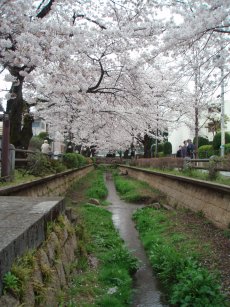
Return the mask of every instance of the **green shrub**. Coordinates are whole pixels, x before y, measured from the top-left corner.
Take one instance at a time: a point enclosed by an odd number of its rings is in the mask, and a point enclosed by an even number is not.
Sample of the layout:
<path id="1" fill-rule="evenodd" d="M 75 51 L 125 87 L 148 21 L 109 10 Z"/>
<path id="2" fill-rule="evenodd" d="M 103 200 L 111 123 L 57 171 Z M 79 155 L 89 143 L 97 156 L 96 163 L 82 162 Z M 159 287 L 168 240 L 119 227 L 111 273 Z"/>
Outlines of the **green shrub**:
<path id="1" fill-rule="evenodd" d="M 158 146 L 158 152 L 163 152 L 164 148 L 164 143 L 159 143 Z"/>
<path id="2" fill-rule="evenodd" d="M 158 157 L 164 157 L 165 156 L 164 152 L 158 152 Z"/>
<path id="3" fill-rule="evenodd" d="M 198 136 L 198 148 L 204 145 L 210 145 L 208 138 L 200 136 Z M 193 144 L 196 144 L 196 138 L 193 139 Z"/>
<path id="4" fill-rule="evenodd" d="M 89 164 L 89 158 L 83 156 L 83 155 L 76 153 L 76 154 L 78 161 L 79 167 L 83 166 L 87 164 Z"/>
<path id="5" fill-rule="evenodd" d="M 46 132 L 41 132 L 38 134 L 38 138 L 42 139 L 40 140 L 49 139 L 49 134 Z"/>
<path id="6" fill-rule="evenodd" d="M 165 142 L 164 145 L 163 151 L 165 155 L 169 155 L 172 154 L 172 144 L 169 142 Z"/>
<path id="7" fill-rule="evenodd" d="M 67 168 L 77 168 L 83 166 L 87 164 L 87 159 L 83 156 L 81 154 L 75 153 L 65 153 L 63 156 L 63 162 Z"/>
<path id="8" fill-rule="evenodd" d="M 200 146 L 198 149 L 198 152 L 199 158 L 208 158 L 214 155 L 214 151 L 212 145 L 202 145 L 204 146 Z"/>
<path id="9" fill-rule="evenodd" d="M 40 151 L 41 149 L 42 143 L 43 145 L 43 140 L 37 136 L 33 136 L 30 141 L 29 145 L 29 149 L 35 151 Z"/>
<path id="10" fill-rule="evenodd" d="M 213 147 L 215 150 L 219 150 L 221 145 L 221 132 L 217 133 L 214 137 L 213 142 Z M 225 132 L 225 141 L 226 145 L 228 143 L 230 143 L 230 134 L 227 132 Z"/>
<path id="11" fill-rule="evenodd" d="M 61 161 L 52 159 L 50 161 L 52 170 L 56 173 L 58 173 L 62 172 L 66 170 L 66 167 Z"/>
<path id="12" fill-rule="evenodd" d="M 43 176 L 47 175 L 51 173 L 55 173 L 55 171 L 52 166 L 51 159 L 47 156 L 39 152 L 35 153 L 37 154 L 29 154 L 28 157 L 28 161 L 26 171 L 29 174 L 35 176 Z"/>
<path id="13" fill-rule="evenodd" d="M 30 175 L 36 176 L 40 176 L 42 177 L 50 174 L 54 174 L 59 173 L 66 170 L 66 167 L 61 161 L 52 159 L 48 156 L 41 153 L 42 152 L 38 152 L 35 154 L 29 154 L 28 157 L 28 161 L 27 165 L 26 170 L 25 172 Z"/>
<path id="14" fill-rule="evenodd" d="M 228 143 L 224 145 L 225 150 L 225 154 L 230 154 L 230 143 Z"/>

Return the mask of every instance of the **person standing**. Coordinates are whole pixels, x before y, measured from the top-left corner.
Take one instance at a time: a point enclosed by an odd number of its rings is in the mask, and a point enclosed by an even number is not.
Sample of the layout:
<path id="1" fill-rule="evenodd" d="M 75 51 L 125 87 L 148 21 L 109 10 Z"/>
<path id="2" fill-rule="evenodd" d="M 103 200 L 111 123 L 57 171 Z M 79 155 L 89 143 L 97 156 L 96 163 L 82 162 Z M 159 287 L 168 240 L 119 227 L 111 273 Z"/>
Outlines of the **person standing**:
<path id="1" fill-rule="evenodd" d="M 183 158 L 187 157 L 187 141 L 185 141 L 184 140 L 183 145 L 181 149 L 181 157 Z"/>
<path id="2" fill-rule="evenodd" d="M 188 157 L 192 158 L 190 159 L 194 158 L 194 155 L 195 147 L 191 140 L 192 139 L 188 139 L 187 152 Z"/>
<path id="3" fill-rule="evenodd" d="M 44 140 L 44 142 L 41 147 L 41 152 L 45 154 L 49 154 L 51 149 L 49 143 L 48 145 L 48 141 L 46 140 Z"/>
<path id="4" fill-rule="evenodd" d="M 176 157 L 182 157 L 182 146 L 179 146 L 179 149 L 177 150 Z"/>

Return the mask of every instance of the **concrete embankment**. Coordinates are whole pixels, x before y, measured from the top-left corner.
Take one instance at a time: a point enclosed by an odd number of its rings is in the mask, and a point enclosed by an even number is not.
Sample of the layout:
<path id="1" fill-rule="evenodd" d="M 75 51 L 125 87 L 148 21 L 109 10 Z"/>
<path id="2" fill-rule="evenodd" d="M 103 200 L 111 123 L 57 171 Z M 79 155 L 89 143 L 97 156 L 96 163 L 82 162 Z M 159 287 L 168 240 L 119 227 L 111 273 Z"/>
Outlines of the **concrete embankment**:
<path id="1" fill-rule="evenodd" d="M 230 186 L 223 185 L 196 179 L 152 171 L 129 166 L 119 165 L 120 168 L 123 172 L 127 171 L 129 176 L 133 177 L 140 180 L 145 181 L 151 186 L 165 193 L 169 204 L 174 207 L 184 207 L 196 212 L 202 211 L 206 218 L 208 219 L 217 226 L 226 230 L 230 225 Z"/>
<path id="2" fill-rule="evenodd" d="M 66 212 L 66 215 L 61 215 L 61 223 L 57 224 L 53 231 L 49 233 L 45 241 L 45 238 L 35 251 L 29 267 L 25 269 L 26 276 L 24 276 L 23 285 L 19 285 L 21 291 L 12 291 L 0 297 L 0 306 L 8 307 L 25 306 L 31 307 L 34 306 L 58 306 L 58 296 L 61 292 L 68 284 L 71 273 L 74 273 L 74 268 L 73 264 L 76 259 L 75 253 L 77 246 L 77 240 L 73 225 L 75 218 L 70 210 Z M 19 268 L 22 274 L 23 269 Z"/>
<path id="3" fill-rule="evenodd" d="M 0 190 L 0 196 L 30 196 L 34 197 L 47 196 L 59 196 L 64 194 L 74 181 L 79 179 L 84 176 L 95 168 L 92 164 L 76 169 L 74 169 L 53 175 L 47 176 L 43 178 L 26 183 L 20 184 L 13 186 L 2 188 Z"/>
<path id="4" fill-rule="evenodd" d="M 14 295 L 3 295 L 0 299 L 0 306 L 8 307 L 17 306 L 21 306 L 22 302 L 26 306 L 39 306 L 38 301 L 42 295 L 42 301 L 41 306 L 54 306 L 58 303 L 54 301 L 57 293 L 67 282 L 70 271 L 71 264 L 75 259 L 75 251 L 77 244 L 76 236 L 73 230 L 70 231 L 73 219 L 70 214 L 65 215 L 65 208 L 63 198 L 57 196 L 64 195 L 73 182 L 81 178 L 94 169 L 93 164 L 79 169 L 75 169 L 15 186 L 8 187 L 0 189 L 0 294 L 2 293 L 2 289 L 4 274 L 10 270 L 13 263 L 17 257 L 22 256 L 26 251 L 37 248 L 35 265 L 27 284 L 25 286 L 25 292 L 23 296 L 23 302 L 15 298 Z M 56 234 L 55 232 L 49 236 L 48 241 L 45 241 L 47 230 L 47 223 L 55 221 L 60 215 L 64 215 L 65 224 Z M 50 277 L 48 283 L 46 273 L 49 272 Z"/>

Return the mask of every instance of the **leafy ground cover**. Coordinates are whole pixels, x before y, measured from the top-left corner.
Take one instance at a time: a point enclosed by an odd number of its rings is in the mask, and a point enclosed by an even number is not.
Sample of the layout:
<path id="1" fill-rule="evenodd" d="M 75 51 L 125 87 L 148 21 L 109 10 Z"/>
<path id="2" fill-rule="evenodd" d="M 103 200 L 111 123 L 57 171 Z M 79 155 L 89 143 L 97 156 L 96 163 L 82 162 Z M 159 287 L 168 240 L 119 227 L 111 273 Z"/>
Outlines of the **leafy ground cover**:
<path id="1" fill-rule="evenodd" d="M 138 262 L 129 252 L 124 245 L 122 240 L 119 235 L 112 222 L 111 213 L 102 207 L 88 204 L 89 198 L 98 198 L 102 204 L 107 192 L 103 179 L 103 172 L 99 170 L 92 172 L 76 183 L 67 196 L 68 205 L 72 206 L 76 213 L 78 218 L 76 229 L 78 240 L 77 260 L 73 268 L 74 272 L 70 288 L 60 295 L 60 306 L 65 306 L 69 307 L 78 306 L 125 306 L 130 304 L 132 289 L 132 275 L 137 268 Z"/>
<path id="2" fill-rule="evenodd" d="M 179 306 L 227 306 L 230 299 L 230 266 L 229 251 L 230 249 L 229 230 L 223 231 L 217 228 L 204 218 L 201 212 L 194 213 L 188 210 L 169 210 L 161 209 L 157 210 L 150 205 L 145 208 L 141 209 L 134 214 L 134 218 L 141 236 L 141 239 L 148 254 L 154 270 L 158 276 L 166 290 L 170 303 Z M 130 194 L 137 182 L 135 179 L 120 176 L 119 181 L 120 186 L 126 186 L 126 189 L 120 189 L 119 193 Z"/>

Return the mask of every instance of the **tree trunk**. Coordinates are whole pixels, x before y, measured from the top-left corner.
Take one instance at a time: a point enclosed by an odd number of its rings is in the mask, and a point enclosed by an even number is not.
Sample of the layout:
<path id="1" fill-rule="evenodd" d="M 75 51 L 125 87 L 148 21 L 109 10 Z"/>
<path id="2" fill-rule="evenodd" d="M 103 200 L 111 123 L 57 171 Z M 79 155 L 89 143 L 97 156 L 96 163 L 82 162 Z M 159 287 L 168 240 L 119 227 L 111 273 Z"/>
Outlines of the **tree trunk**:
<path id="1" fill-rule="evenodd" d="M 28 149 L 29 143 L 32 136 L 33 135 L 32 130 L 32 126 L 33 118 L 28 114 L 23 117 L 24 113 L 28 108 L 23 99 L 22 91 L 24 79 L 25 78 L 19 75 L 20 69 L 18 68 L 11 68 L 10 73 L 17 78 L 17 82 L 13 82 L 10 91 L 12 98 L 7 101 L 7 106 L 6 111 L 9 115 L 10 121 L 10 142 L 17 148 L 21 148 Z"/>
<path id="2" fill-rule="evenodd" d="M 145 133 L 143 142 L 144 148 L 144 158 L 150 158 L 151 156 L 151 150 L 152 138 L 150 137 L 146 134 Z"/>

